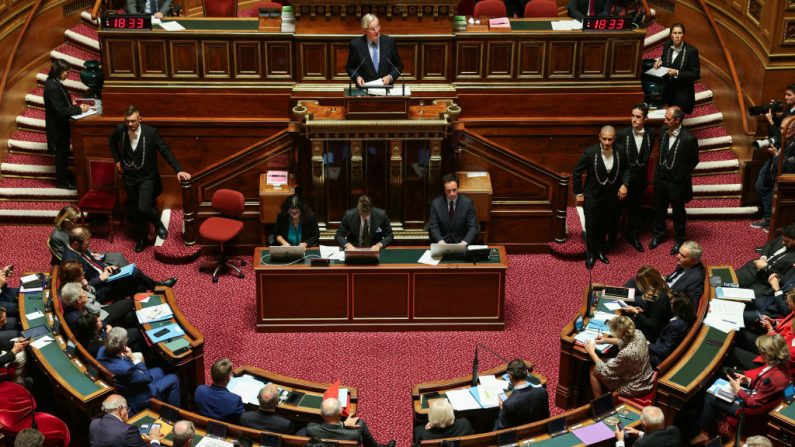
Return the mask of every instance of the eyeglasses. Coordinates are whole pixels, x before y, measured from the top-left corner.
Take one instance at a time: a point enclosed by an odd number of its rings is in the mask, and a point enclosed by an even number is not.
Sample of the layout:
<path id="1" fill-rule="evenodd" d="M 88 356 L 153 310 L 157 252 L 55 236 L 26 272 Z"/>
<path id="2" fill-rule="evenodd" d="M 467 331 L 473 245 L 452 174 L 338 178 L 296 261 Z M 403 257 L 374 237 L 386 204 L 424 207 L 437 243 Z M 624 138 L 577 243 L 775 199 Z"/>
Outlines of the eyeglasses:
<path id="1" fill-rule="evenodd" d="M 380 25 L 375 25 L 377 26 L 373 26 L 366 28 L 366 30 L 371 32 L 380 30 Z"/>

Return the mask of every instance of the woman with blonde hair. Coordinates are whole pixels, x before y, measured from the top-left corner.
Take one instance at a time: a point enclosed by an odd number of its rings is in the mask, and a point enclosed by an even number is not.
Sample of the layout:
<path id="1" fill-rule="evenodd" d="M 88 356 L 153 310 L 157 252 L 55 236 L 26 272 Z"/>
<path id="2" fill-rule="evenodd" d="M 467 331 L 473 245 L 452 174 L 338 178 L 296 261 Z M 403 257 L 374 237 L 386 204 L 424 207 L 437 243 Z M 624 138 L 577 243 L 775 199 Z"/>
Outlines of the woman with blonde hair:
<path id="1" fill-rule="evenodd" d="M 659 271 L 649 266 L 642 266 L 637 272 L 635 278 L 636 287 L 642 294 L 635 296 L 635 305 L 622 308 L 623 312 L 633 316 L 637 328 L 641 330 L 648 341 L 653 344 L 671 318 L 671 289 Z"/>
<path id="2" fill-rule="evenodd" d="M 594 396 L 600 396 L 606 392 L 618 391 L 622 395 L 629 397 L 639 396 L 649 392 L 653 386 L 653 372 L 651 368 L 647 341 L 642 332 L 636 329 L 634 322 L 627 316 L 618 316 L 610 319 L 607 324 L 612 336 L 600 336 L 593 340 L 588 340 L 585 345 L 585 349 L 595 364 L 590 369 L 590 381 Z M 603 344 L 612 344 L 618 348 L 618 352 L 615 357 L 603 361 L 596 352 L 596 343 Z"/>
<path id="3" fill-rule="evenodd" d="M 455 418 L 452 406 L 447 399 L 443 398 L 429 400 L 429 405 L 428 424 L 415 426 L 414 431 L 414 445 L 418 446 L 424 440 L 429 440 L 463 436 L 474 433 L 474 432 L 468 420 L 464 418 Z"/>
<path id="4" fill-rule="evenodd" d="M 69 244 L 69 233 L 74 228 L 83 225 L 83 215 L 79 208 L 69 205 L 60 209 L 54 220 L 54 227 L 48 241 L 48 245 L 52 255 L 51 265 L 59 264 L 65 251 Z M 120 253 L 107 253 L 103 254 L 91 253 L 96 259 L 118 267 L 122 267 L 128 265 L 127 259 Z"/>

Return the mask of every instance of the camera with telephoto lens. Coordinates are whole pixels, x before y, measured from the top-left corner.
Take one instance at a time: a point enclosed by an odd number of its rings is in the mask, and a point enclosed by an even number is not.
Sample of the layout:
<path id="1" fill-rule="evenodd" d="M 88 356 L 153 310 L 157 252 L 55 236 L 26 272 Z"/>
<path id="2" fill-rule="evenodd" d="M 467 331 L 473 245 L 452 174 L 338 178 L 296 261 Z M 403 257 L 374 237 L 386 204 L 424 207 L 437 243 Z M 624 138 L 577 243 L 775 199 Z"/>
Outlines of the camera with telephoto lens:
<path id="1" fill-rule="evenodd" d="M 778 139 L 774 137 L 767 137 L 769 138 L 758 139 L 753 142 L 753 148 L 757 150 L 764 150 L 770 147 L 778 147 Z"/>
<path id="2" fill-rule="evenodd" d="M 770 110 L 774 113 L 781 113 L 784 109 L 784 105 L 782 102 L 773 100 L 768 104 L 764 105 L 752 106 L 748 107 L 747 112 L 749 117 L 755 117 L 767 114 Z"/>

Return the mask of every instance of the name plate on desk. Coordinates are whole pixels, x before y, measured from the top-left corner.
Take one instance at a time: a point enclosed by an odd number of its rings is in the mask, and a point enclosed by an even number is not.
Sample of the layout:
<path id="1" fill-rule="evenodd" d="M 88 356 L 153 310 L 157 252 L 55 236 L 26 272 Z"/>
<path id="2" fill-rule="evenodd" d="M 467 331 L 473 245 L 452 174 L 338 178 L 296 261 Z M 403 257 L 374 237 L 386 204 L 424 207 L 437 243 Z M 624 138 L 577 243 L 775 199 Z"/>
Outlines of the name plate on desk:
<path id="1" fill-rule="evenodd" d="M 350 119 L 406 119 L 408 115 L 409 105 L 409 97 L 355 97 L 347 96 L 345 99 L 347 113 L 345 118 Z"/>

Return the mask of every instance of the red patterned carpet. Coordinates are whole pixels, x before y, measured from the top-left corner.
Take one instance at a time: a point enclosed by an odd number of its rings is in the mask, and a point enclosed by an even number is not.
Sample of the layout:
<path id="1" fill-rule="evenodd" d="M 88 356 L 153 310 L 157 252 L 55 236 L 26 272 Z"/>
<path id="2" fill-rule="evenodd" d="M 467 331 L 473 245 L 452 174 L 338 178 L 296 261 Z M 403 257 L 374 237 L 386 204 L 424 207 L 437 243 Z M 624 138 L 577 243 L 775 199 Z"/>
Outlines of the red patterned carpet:
<path id="1" fill-rule="evenodd" d="M 189 319 L 205 334 L 208 381 L 210 363 L 218 357 L 229 356 L 237 365 L 248 364 L 291 376 L 330 383 L 336 379 L 359 388 L 360 415 L 368 421 L 376 437 L 383 442 L 394 437 L 402 447 L 410 444 L 412 422 L 410 392 L 413 383 L 469 375 L 475 343 L 487 345 L 506 358 L 523 357 L 536 363 L 536 370 L 548 377 L 551 400 L 556 386 L 560 328 L 574 316 L 588 279 L 582 261 L 561 260 L 549 255 L 510 255 L 506 297 L 507 330 L 500 332 L 333 333 L 258 334 L 254 332 L 254 282 L 250 264 L 243 280 L 226 275 L 214 285 L 208 275 L 198 273 L 198 261 L 183 265 L 167 265 L 154 260 L 152 247 L 139 254 L 132 253 L 132 242 L 117 234 L 114 245 L 100 238 L 92 243 L 95 251 L 121 251 L 156 280 L 176 275 L 180 279 L 175 288 L 180 306 Z M 722 222 L 697 221 L 689 224 L 689 236 L 703 243 L 706 263 L 739 265 L 755 254 L 752 247 L 763 244 L 767 234 L 749 227 L 748 221 Z M 48 269 L 49 257 L 45 243 L 50 228 L 30 226 L 5 226 L 0 236 L 4 254 L 0 263 L 15 262 L 18 272 Z M 668 242 L 651 252 L 638 253 L 623 243 L 610 255 L 611 265 L 596 264 L 593 280 L 614 284 L 622 283 L 643 263 L 658 266 L 666 273 L 673 269 L 674 259 L 667 254 L 672 243 Z M 501 362 L 481 350 L 480 364 L 483 370 Z M 561 412 L 551 404 L 552 414 Z"/>

